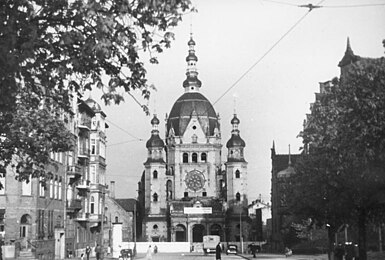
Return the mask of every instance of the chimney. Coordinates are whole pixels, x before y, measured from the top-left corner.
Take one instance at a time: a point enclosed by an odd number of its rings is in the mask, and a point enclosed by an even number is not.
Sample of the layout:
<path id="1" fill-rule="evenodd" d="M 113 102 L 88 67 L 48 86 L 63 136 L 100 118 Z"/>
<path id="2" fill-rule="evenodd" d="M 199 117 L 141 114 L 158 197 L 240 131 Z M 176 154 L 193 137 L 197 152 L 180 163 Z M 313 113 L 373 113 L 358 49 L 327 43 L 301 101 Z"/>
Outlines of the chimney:
<path id="1" fill-rule="evenodd" d="M 116 199 L 115 198 L 115 181 L 110 181 L 110 198 Z"/>

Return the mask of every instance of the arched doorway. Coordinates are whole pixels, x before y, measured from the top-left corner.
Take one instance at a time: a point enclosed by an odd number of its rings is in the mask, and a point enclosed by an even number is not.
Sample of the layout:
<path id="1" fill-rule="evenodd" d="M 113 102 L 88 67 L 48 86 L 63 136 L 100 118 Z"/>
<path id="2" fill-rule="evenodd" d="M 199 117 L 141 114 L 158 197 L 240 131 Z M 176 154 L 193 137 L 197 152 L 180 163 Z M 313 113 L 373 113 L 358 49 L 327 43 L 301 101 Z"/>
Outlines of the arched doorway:
<path id="1" fill-rule="evenodd" d="M 186 229 L 184 225 L 178 224 L 175 229 L 175 241 L 178 242 L 186 242 L 187 240 L 187 234 Z"/>
<path id="2" fill-rule="evenodd" d="M 203 225 L 199 224 L 195 224 L 197 225 L 194 225 L 192 230 L 193 236 L 193 241 L 191 242 L 203 242 L 203 238 L 205 229 Z"/>
<path id="3" fill-rule="evenodd" d="M 223 240 L 224 242 L 223 231 L 221 226 L 217 224 L 214 224 L 210 226 L 210 235 L 216 235 L 220 236 L 222 242 Z"/>
<path id="4" fill-rule="evenodd" d="M 20 222 L 20 233 L 21 245 L 20 243 L 21 249 L 26 249 L 30 248 L 30 244 L 28 242 L 29 237 L 30 239 L 31 233 L 31 226 L 32 220 L 30 215 L 26 214 L 25 214 L 21 217 Z"/>
<path id="5" fill-rule="evenodd" d="M 221 236 L 222 232 L 222 230 L 221 226 L 217 224 L 213 224 L 212 226 L 211 224 L 210 231 L 210 235 L 217 235 Z"/>

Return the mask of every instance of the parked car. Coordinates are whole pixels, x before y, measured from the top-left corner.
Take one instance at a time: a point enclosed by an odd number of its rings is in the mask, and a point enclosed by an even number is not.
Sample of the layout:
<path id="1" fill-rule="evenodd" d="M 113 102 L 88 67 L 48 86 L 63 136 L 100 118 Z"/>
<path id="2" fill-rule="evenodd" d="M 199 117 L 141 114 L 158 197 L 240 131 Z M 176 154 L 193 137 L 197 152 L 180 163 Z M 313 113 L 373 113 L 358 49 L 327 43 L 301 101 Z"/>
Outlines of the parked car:
<path id="1" fill-rule="evenodd" d="M 211 253 L 215 253 L 216 249 L 216 247 L 220 241 L 220 237 L 217 235 L 205 235 L 207 236 L 203 236 L 203 250 L 205 255 Z"/>
<path id="2" fill-rule="evenodd" d="M 227 247 L 226 253 L 227 255 L 230 254 L 237 254 L 237 245 L 229 244 Z"/>
<path id="3" fill-rule="evenodd" d="M 132 249 L 122 249 L 120 252 L 119 260 L 125 260 L 132 259 Z"/>

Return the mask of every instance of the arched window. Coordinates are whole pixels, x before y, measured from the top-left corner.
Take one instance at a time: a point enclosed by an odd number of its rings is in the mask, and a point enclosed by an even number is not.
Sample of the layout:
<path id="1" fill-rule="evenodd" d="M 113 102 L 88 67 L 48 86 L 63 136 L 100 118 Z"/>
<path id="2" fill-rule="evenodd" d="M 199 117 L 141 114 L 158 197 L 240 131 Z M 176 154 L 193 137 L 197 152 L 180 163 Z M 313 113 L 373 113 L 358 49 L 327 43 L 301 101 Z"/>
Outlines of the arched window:
<path id="1" fill-rule="evenodd" d="M 236 201 L 240 201 L 241 200 L 241 196 L 239 192 L 237 192 L 236 195 Z"/>
<path id="2" fill-rule="evenodd" d="M 158 173 L 155 169 L 153 172 L 153 179 L 157 179 L 158 177 Z"/>
<path id="3" fill-rule="evenodd" d="M 118 216 L 115 216 L 115 223 L 118 223 L 119 221 Z"/>
<path id="4" fill-rule="evenodd" d="M 93 214 L 94 214 L 95 208 L 95 200 L 93 196 L 91 196 L 90 201 L 90 213 Z"/>
<path id="5" fill-rule="evenodd" d="M 197 163 L 198 159 L 197 153 L 193 153 L 192 156 L 192 162 Z"/>
<path id="6" fill-rule="evenodd" d="M 158 225 L 154 224 L 156 225 L 153 225 L 153 229 L 156 230 L 158 229 Z"/>
<path id="7" fill-rule="evenodd" d="M 166 184 L 166 198 L 167 200 L 171 200 L 172 198 L 172 181 L 170 180 L 168 180 Z"/>
<path id="8" fill-rule="evenodd" d="M 197 138 L 198 138 L 196 134 L 195 133 L 192 137 L 192 143 L 197 143 Z"/>
<path id="9" fill-rule="evenodd" d="M 183 153 L 183 163 L 188 163 L 188 153 Z"/>
<path id="10" fill-rule="evenodd" d="M 153 196 L 153 201 L 156 202 L 158 201 L 158 197 L 157 193 L 154 193 Z"/>
<path id="11" fill-rule="evenodd" d="M 240 178 L 240 171 L 238 170 L 236 170 L 235 174 L 235 178 Z"/>
<path id="12" fill-rule="evenodd" d="M 201 156 L 201 160 L 202 162 L 206 162 L 207 160 L 207 154 L 206 153 L 202 153 Z"/>

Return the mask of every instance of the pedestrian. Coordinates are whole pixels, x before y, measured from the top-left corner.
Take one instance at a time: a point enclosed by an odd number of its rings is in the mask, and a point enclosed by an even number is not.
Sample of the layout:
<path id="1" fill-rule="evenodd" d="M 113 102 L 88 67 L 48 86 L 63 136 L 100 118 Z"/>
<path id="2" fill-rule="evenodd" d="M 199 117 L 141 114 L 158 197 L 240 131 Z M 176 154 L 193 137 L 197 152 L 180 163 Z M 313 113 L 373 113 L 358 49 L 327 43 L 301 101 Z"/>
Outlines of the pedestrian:
<path id="1" fill-rule="evenodd" d="M 158 251 L 158 248 L 156 244 L 154 247 L 154 253 L 155 255 Z"/>
<path id="2" fill-rule="evenodd" d="M 250 245 L 252 246 L 250 247 L 251 249 L 251 253 L 252 251 L 253 258 L 256 258 L 256 246 L 254 243 Z"/>
<path id="3" fill-rule="evenodd" d="M 350 243 L 346 245 L 346 252 L 345 259 L 348 260 L 353 260 L 353 259 L 355 256 L 354 250 L 354 246 L 350 241 Z"/>
<path id="4" fill-rule="evenodd" d="M 221 258 L 221 254 L 222 250 L 220 242 L 219 241 L 216 247 L 216 260 L 220 260 Z"/>
<path id="5" fill-rule="evenodd" d="M 100 260 L 101 248 L 99 244 L 97 244 L 96 248 L 95 246 L 96 260 Z"/>
<path id="6" fill-rule="evenodd" d="M 343 260 L 345 253 L 345 251 L 342 245 L 340 244 L 338 244 L 335 249 L 335 259 L 338 260 Z"/>
<path id="7" fill-rule="evenodd" d="M 91 251 L 91 249 L 89 245 L 88 244 L 85 251 L 86 255 L 86 259 L 89 260 L 90 255 Z"/>
<path id="8" fill-rule="evenodd" d="M 147 260 L 151 260 L 152 258 L 152 249 L 150 244 L 147 250 L 146 257 Z"/>

